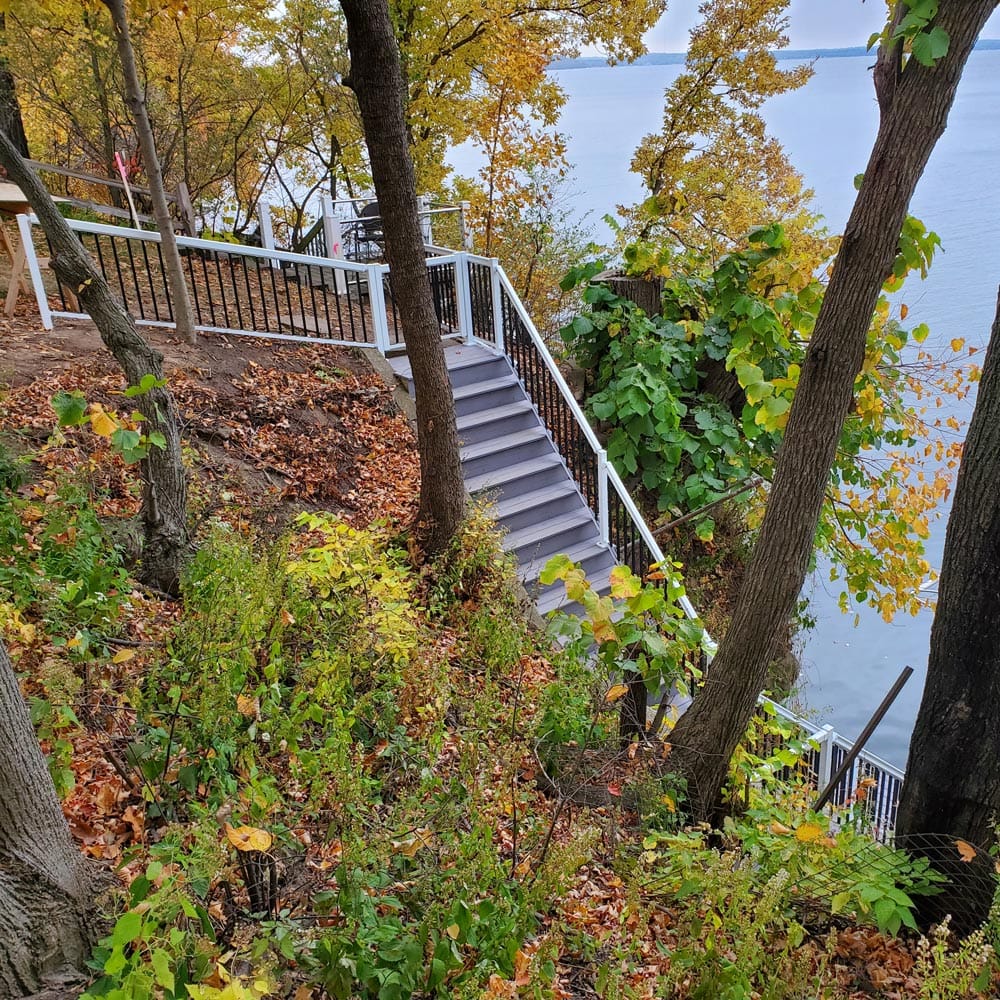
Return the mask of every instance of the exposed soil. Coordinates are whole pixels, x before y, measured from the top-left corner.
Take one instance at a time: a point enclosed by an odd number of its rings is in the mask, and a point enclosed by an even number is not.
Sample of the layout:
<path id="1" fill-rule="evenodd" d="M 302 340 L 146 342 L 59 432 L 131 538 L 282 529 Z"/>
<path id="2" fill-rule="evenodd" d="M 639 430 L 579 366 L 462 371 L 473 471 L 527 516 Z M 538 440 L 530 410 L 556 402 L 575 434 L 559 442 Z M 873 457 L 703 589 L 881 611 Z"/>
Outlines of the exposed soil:
<path id="1" fill-rule="evenodd" d="M 169 331 L 146 327 L 142 332 L 164 356 L 167 379 L 178 401 L 184 437 L 201 483 L 244 499 L 253 516 L 281 522 L 289 511 L 316 506 L 339 512 L 361 524 L 382 515 L 405 521 L 413 514 L 418 490 L 418 462 L 411 428 L 397 407 L 391 390 L 359 351 L 326 344 L 302 345 L 214 334 L 200 336 L 196 346 L 181 342 Z M 43 331 L 27 302 L 20 302 L 14 321 L 0 321 L 0 429 L 11 443 L 36 448 L 45 443 L 57 423 L 49 400 L 57 391 L 82 391 L 88 401 L 127 416 L 132 407 L 121 395 L 123 378 L 91 322 L 58 320 L 54 331 Z M 66 432 L 72 444 L 90 456 L 101 441 L 81 428 Z"/>

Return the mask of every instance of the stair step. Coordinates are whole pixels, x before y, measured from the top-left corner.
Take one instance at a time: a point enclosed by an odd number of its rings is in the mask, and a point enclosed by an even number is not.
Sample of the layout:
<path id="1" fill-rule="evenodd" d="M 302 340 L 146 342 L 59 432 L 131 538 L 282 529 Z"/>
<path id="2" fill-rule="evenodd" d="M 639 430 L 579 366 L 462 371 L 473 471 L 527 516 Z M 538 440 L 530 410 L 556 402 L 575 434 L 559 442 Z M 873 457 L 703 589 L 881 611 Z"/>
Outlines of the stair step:
<path id="1" fill-rule="evenodd" d="M 510 365 L 507 359 L 502 355 L 495 355 L 489 356 L 485 350 L 481 349 L 481 353 L 474 356 L 453 361 L 448 364 L 448 373 L 453 387 L 458 388 L 500 377 L 511 372 Z"/>
<path id="2" fill-rule="evenodd" d="M 598 528 L 591 512 L 582 507 L 558 517 L 511 532 L 503 540 L 504 549 L 515 554 L 520 564 L 530 560 L 540 559 L 544 556 L 561 552 L 576 543 L 598 538 Z"/>
<path id="3" fill-rule="evenodd" d="M 572 480 L 567 476 L 563 481 L 529 491 L 508 490 L 501 501 L 497 503 L 495 513 L 498 522 L 510 532 L 557 516 L 585 506 L 584 502 Z"/>
<path id="4" fill-rule="evenodd" d="M 497 438 L 466 445 L 460 448 L 460 455 L 464 477 L 471 477 L 540 456 L 549 452 L 555 453 L 554 445 L 543 427 L 536 423 L 534 427 L 522 430 Z"/>
<path id="5" fill-rule="evenodd" d="M 501 501 L 510 492 L 526 492 L 562 481 L 569 476 L 562 458 L 554 451 L 539 457 L 474 476 L 465 475 L 465 485 L 470 495 L 488 495 L 496 502 Z"/>
<path id="6" fill-rule="evenodd" d="M 508 404 L 526 398 L 523 388 L 514 375 L 509 370 L 507 374 L 481 382 L 461 386 L 454 389 L 456 415 L 460 417 L 476 412 Z"/>
<path id="7" fill-rule="evenodd" d="M 457 420 L 459 438 L 463 443 L 468 444 L 504 435 L 538 425 L 538 418 L 533 406 L 527 399 L 519 399 L 514 402 L 464 415 Z"/>

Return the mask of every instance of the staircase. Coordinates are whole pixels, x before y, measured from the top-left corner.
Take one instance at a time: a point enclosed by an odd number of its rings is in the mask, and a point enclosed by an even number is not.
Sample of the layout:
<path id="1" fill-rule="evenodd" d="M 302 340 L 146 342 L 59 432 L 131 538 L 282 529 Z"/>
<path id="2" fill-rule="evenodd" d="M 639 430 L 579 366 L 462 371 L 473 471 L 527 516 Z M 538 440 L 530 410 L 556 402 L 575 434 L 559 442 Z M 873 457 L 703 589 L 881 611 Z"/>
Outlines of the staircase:
<path id="1" fill-rule="evenodd" d="M 550 557 L 561 552 L 582 565 L 592 586 L 602 595 L 609 590 L 609 574 L 617 562 L 611 549 L 601 541 L 598 523 L 506 357 L 478 344 L 447 343 L 444 351 L 454 394 L 463 474 L 468 493 L 475 498 L 487 498 L 494 504 L 497 522 L 505 532 L 503 547 L 516 557 L 520 576 L 541 615 L 558 607 L 571 613 L 583 610 L 566 601 L 563 582 L 540 588 L 537 577 Z M 388 359 L 399 381 L 413 394 L 412 372 L 405 355 Z"/>

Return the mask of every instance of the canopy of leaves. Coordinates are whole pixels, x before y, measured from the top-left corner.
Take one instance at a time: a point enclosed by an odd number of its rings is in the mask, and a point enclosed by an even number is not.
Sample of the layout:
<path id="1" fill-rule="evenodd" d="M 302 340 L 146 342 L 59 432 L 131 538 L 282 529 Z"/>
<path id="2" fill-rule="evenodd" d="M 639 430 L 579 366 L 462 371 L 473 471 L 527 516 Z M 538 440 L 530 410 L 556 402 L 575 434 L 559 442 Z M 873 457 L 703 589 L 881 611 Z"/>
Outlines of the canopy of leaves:
<path id="1" fill-rule="evenodd" d="M 574 357 L 588 373 L 590 413 L 607 428 L 609 457 L 623 473 L 639 481 L 660 510 L 672 518 L 698 511 L 735 490 L 769 480 L 824 287 L 808 259 L 796 255 L 779 225 L 750 233 L 748 249 L 734 251 L 714 267 L 644 243 L 631 246 L 625 254 L 630 269 L 662 280 L 662 314 L 652 318 L 602 284 L 589 284 L 582 293 L 587 309 L 561 331 Z M 926 402 L 965 394 L 977 373 L 961 365 L 962 342 L 953 342 L 951 357 L 937 360 L 917 347 L 928 335 L 926 326 L 905 329 L 906 305 L 895 312 L 884 296 L 873 319 L 864 366 L 855 386 L 855 404 L 844 428 L 817 536 L 818 549 L 832 557 L 832 578 L 843 578 L 847 591 L 890 618 L 900 608 L 915 612 L 921 607 L 916 590 L 931 572 L 922 550 L 936 506 L 948 490 L 959 447 L 948 436 L 958 427 L 954 418 L 929 417 Z M 938 241 L 912 218 L 901 235 L 899 255 L 886 287 L 896 291 L 911 268 L 924 272 Z M 748 514 L 751 526 L 758 524 L 767 487 L 757 486 Z M 571 271 L 567 284 L 591 279 L 597 270 L 596 264 Z M 703 537 L 710 537 L 711 524 L 702 517 Z"/>
<path id="2" fill-rule="evenodd" d="M 815 220 L 806 207 L 812 193 L 805 188 L 802 177 L 789 163 L 781 145 L 768 134 L 760 109 L 768 98 L 802 87 L 813 73 L 807 64 L 781 70 L 773 52 L 787 45 L 787 0 L 748 0 L 739 4 L 709 0 L 701 6 L 702 20 L 690 35 L 685 69 L 666 90 L 662 128 L 643 139 L 632 160 L 632 170 L 640 175 L 650 195 L 645 202 L 625 211 L 629 234 L 668 240 L 679 246 L 697 248 L 717 258 L 764 219 L 784 219 L 792 242 L 816 240 L 810 231 Z"/>

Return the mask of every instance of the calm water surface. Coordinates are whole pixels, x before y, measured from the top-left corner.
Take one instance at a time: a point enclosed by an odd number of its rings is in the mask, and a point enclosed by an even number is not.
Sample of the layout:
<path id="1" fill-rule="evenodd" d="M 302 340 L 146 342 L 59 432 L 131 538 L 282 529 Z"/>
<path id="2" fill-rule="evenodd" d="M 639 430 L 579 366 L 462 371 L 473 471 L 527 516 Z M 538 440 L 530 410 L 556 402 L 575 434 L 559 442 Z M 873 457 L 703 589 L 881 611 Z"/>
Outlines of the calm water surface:
<path id="1" fill-rule="evenodd" d="M 902 296 L 911 308 L 907 323 L 927 322 L 933 331 L 929 344 L 947 344 L 954 336 L 983 347 L 988 337 L 1000 278 L 1000 50 L 972 54 L 944 138 L 938 143 L 910 210 L 941 236 L 943 247 L 926 282 L 912 284 Z M 845 735 L 855 736 L 905 663 L 916 671 L 869 745 L 873 751 L 902 766 L 922 690 L 932 616 L 928 611 L 887 624 L 865 607 L 844 615 L 837 608 L 838 587 L 825 582 L 825 574 L 818 572 L 806 588 L 818 626 L 807 635 L 802 655 L 805 703 Z M 560 126 L 569 139 L 569 158 L 574 167 L 573 208 L 590 222 L 599 238 L 608 237 L 602 216 L 643 196 L 638 178 L 627 170 L 635 147 L 661 120 L 663 90 L 680 70 L 675 65 L 562 70 L 555 75 L 570 97 Z M 815 203 L 833 231 L 841 231 L 854 198 L 853 177 L 864 168 L 878 122 L 869 69 L 871 57 L 819 59 L 814 78 L 800 91 L 774 99 L 765 107 L 765 118 L 815 192 Z M 945 522 L 943 517 L 933 527 L 926 551 L 933 567 L 940 567 Z M 465 150 L 455 153 L 454 165 L 469 172 L 473 167 Z M 971 411 L 971 402 L 953 410 L 964 422 Z"/>

